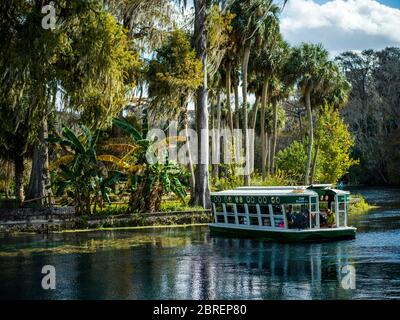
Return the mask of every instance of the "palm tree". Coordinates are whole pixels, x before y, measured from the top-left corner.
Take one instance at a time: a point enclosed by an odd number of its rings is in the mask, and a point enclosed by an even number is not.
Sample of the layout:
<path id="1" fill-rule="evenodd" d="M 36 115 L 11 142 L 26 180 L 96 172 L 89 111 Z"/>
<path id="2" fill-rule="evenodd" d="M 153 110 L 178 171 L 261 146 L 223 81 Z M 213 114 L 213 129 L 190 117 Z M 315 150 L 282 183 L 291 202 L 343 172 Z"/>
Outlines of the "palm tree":
<path id="1" fill-rule="evenodd" d="M 231 11 L 236 15 L 232 22 L 234 33 L 233 37 L 238 49 L 242 55 L 242 73 L 243 123 L 245 146 L 246 165 L 249 166 L 250 159 L 249 148 L 249 139 L 247 130 L 248 126 L 247 94 L 248 88 L 248 68 L 250 55 L 252 47 L 261 47 L 266 38 L 270 25 L 270 20 L 277 20 L 277 15 L 280 9 L 275 5 L 273 0 L 254 0 L 242 1 L 236 0 L 231 7 Z M 249 173 L 244 173 L 244 185 L 250 185 L 250 177 Z"/>
<path id="2" fill-rule="evenodd" d="M 268 89 L 275 83 L 280 83 L 279 81 L 275 80 L 275 82 L 271 83 L 272 79 L 278 79 L 276 77 L 282 75 L 283 66 L 287 59 L 289 50 L 289 45 L 283 41 L 281 34 L 279 32 L 278 20 L 272 21 L 267 44 L 258 52 L 257 52 L 253 62 L 254 68 L 256 72 L 260 73 L 263 80 L 261 98 L 261 139 L 262 177 L 266 178 L 266 168 L 267 152 L 266 145 L 265 122 L 265 112 L 266 106 L 270 101 L 270 93 Z M 271 149 L 274 150 L 276 145 L 277 118 L 276 104 L 274 104 L 274 111 L 273 142 L 274 147 Z"/>
<path id="3" fill-rule="evenodd" d="M 194 30 L 194 46 L 196 50 L 198 59 L 200 59 L 202 66 L 203 79 L 202 84 L 197 90 L 196 111 L 196 123 L 198 135 L 198 162 L 196 169 L 195 195 L 193 199 L 192 204 L 201 206 L 205 208 L 210 208 L 210 198 L 209 175 L 208 169 L 209 159 L 209 153 L 208 132 L 209 128 L 208 123 L 208 110 L 207 97 L 208 93 L 207 76 L 207 43 L 206 26 L 207 0 L 194 0 L 195 13 Z"/>
<path id="4" fill-rule="evenodd" d="M 289 61 L 288 67 L 289 77 L 296 78 L 304 101 L 307 112 L 308 126 L 308 149 L 304 183 L 307 185 L 310 183 L 310 169 L 314 138 L 313 117 L 312 112 L 311 95 L 322 87 L 331 75 L 330 72 L 329 52 L 320 45 L 308 44 L 304 43 L 294 49 Z"/>

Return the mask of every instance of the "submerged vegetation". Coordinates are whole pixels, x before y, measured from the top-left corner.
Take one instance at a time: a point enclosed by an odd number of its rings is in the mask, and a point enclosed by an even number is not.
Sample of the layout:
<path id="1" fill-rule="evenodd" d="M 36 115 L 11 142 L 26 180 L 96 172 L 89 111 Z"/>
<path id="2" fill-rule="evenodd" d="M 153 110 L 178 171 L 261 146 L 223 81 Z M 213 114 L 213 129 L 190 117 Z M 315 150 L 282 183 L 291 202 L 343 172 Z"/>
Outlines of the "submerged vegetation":
<path id="1" fill-rule="evenodd" d="M 244 185 L 289 185 L 319 183 L 397 183 L 400 176 L 397 169 L 399 118 L 395 93 L 399 84 L 400 48 L 388 48 L 380 52 L 344 53 L 333 60 L 321 45 L 309 43 L 291 46 L 280 32 L 280 16 L 285 7 L 271 0 L 225 1 L 193 0 L 194 10 L 181 10 L 186 3 L 164 0 L 90 1 L 82 0 L 58 1 L 54 5 L 56 22 L 54 28 L 43 28 L 42 1 L 13 0 L 0 3 L 0 36 L 3 41 L 0 50 L 0 196 L 6 199 L 1 203 L 22 206 L 74 205 L 79 216 L 112 215 L 125 211 L 132 214 L 165 211 L 189 211 L 210 206 L 209 190 L 221 190 Z M 361 199 L 352 206 L 356 213 L 368 206 Z M 233 135 L 223 135 L 227 131 L 239 130 L 243 141 Z M 249 165 L 252 172 L 242 172 L 243 160 Z M 153 136 L 154 130 L 163 135 L 163 140 Z"/>

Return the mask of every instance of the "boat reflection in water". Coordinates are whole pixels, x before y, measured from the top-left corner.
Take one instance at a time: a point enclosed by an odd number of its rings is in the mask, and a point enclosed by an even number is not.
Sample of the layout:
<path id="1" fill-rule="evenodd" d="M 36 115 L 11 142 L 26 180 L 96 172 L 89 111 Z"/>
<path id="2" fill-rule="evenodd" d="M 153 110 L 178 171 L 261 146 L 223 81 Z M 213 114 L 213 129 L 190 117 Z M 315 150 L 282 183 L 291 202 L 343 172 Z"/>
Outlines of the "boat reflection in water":
<path id="1" fill-rule="evenodd" d="M 219 255 L 225 263 L 222 265 L 218 264 L 211 267 L 212 272 L 204 277 L 210 277 L 210 281 L 218 292 L 229 292 L 229 296 L 233 298 L 282 299 L 350 299 L 353 290 L 348 290 L 348 286 L 341 285 L 351 276 L 345 267 L 353 267 L 352 262 L 348 257 L 347 252 L 349 246 L 345 243 L 303 244 L 284 244 L 246 239 L 240 239 L 212 237 L 213 246 L 226 249 L 219 251 Z M 219 298 L 212 296 L 208 298 Z"/>

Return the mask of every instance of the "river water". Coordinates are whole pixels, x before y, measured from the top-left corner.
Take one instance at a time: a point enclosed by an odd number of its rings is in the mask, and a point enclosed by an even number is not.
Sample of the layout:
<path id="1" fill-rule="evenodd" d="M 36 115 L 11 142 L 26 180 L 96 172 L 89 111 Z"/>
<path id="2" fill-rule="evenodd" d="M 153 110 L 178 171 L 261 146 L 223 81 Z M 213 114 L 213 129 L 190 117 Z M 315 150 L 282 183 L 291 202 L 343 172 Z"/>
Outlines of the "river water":
<path id="1" fill-rule="evenodd" d="M 400 299 L 400 189 L 354 189 L 350 191 L 360 193 L 369 201 L 382 207 L 368 213 L 351 217 L 350 224 L 358 228 L 356 240 L 309 244 L 282 244 L 256 240 L 210 237 L 207 226 L 70 233 L 45 235 L 23 234 L 11 237 L 0 234 L 0 299 L 228 299 Z M 44 265 L 54 265 L 56 273 L 56 290 L 43 290 L 41 285 L 42 277 L 41 270 Z"/>

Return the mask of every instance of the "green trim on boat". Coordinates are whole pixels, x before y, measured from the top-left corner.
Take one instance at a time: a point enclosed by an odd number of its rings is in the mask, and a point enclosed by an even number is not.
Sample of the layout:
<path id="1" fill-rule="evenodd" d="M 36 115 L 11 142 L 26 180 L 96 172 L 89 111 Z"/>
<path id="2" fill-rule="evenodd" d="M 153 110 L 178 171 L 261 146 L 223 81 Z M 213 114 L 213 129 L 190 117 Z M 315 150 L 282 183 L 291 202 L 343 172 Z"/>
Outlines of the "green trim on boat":
<path id="1" fill-rule="evenodd" d="M 262 240 L 269 240 L 281 242 L 308 242 L 331 241 L 347 239 L 355 239 L 356 229 L 357 228 L 351 227 L 305 230 L 292 229 L 276 230 L 270 229 L 242 228 L 244 227 L 237 228 L 230 226 L 225 226 L 221 224 L 210 224 L 209 226 L 211 235 L 218 235 L 218 234 L 235 237 L 256 238 Z"/>

